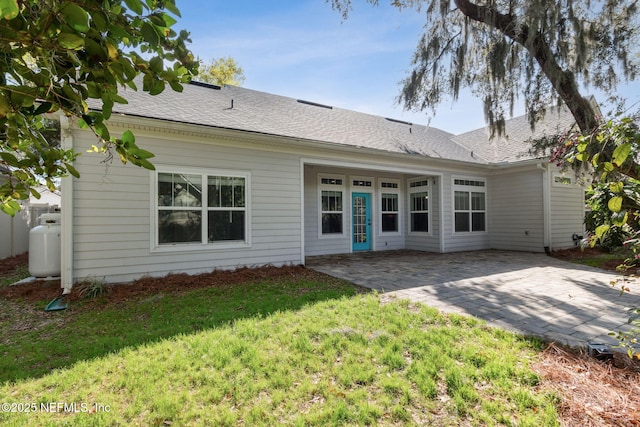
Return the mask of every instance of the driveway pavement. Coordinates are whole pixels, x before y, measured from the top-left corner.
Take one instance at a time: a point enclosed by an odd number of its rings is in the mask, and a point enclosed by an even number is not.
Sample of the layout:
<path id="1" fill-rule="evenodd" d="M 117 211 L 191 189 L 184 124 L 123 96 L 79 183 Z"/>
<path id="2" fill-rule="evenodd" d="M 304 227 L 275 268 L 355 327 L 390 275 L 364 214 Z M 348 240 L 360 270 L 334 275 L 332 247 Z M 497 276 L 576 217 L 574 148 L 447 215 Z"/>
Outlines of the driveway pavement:
<path id="1" fill-rule="evenodd" d="M 573 346 L 584 346 L 588 343 L 612 344 L 617 341 L 607 333 L 627 329 L 628 309 L 633 306 L 640 306 L 640 282 L 637 278 L 624 284 L 631 289 L 630 293 L 620 294 L 620 284 L 612 287 L 611 282 L 621 279 L 619 275 L 594 268 L 573 264 L 540 254 L 490 250 L 444 254 L 408 251 L 371 252 L 306 258 L 308 267 L 384 293 L 384 298 L 410 299 L 445 311 L 471 315 L 486 320 L 488 324 L 526 334 L 534 335 Z"/>

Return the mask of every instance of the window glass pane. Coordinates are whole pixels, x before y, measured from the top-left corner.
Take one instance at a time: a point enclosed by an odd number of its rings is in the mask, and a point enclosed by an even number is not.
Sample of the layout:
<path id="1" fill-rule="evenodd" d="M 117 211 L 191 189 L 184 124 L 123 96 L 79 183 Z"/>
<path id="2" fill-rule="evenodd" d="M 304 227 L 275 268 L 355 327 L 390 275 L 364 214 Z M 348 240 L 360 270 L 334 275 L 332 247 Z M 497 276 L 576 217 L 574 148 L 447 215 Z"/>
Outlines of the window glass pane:
<path id="1" fill-rule="evenodd" d="M 245 240 L 245 211 L 208 211 L 208 241 L 212 242 L 230 240 Z"/>
<path id="2" fill-rule="evenodd" d="M 158 212 L 158 232 L 160 244 L 184 242 L 201 242 L 201 211 L 181 210 L 162 210 Z"/>
<path id="3" fill-rule="evenodd" d="M 465 212 L 456 212 L 455 215 L 455 231 L 458 232 L 465 232 L 470 231 L 469 217 L 469 213 Z"/>
<path id="4" fill-rule="evenodd" d="M 201 185 L 202 181 L 201 176 L 197 175 L 166 173 L 158 173 L 158 206 L 185 206 L 192 207 L 201 206 L 202 195 L 201 194 Z"/>
<path id="5" fill-rule="evenodd" d="M 342 234 L 342 213 L 322 213 L 322 234 Z"/>
<path id="6" fill-rule="evenodd" d="M 233 194 L 234 202 L 234 207 L 245 207 L 245 178 L 235 177 L 234 180 L 234 196 Z"/>
<path id="7" fill-rule="evenodd" d="M 244 193 L 245 179 L 240 177 L 208 176 L 208 207 L 245 207 Z"/>
<path id="8" fill-rule="evenodd" d="M 396 194 L 382 194 L 382 211 L 385 212 L 397 212 L 398 210 L 398 195 Z"/>
<path id="9" fill-rule="evenodd" d="M 472 192 L 471 194 L 472 206 L 472 210 L 485 210 L 485 193 L 476 192 Z"/>
<path id="10" fill-rule="evenodd" d="M 455 191 L 454 195 L 455 201 L 454 200 L 455 206 L 455 210 L 469 210 L 469 193 L 467 192 L 459 191 Z"/>
<path id="11" fill-rule="evenodd" d="M 411 231 L 418 232 L 428 232 L 428 213 L 411 213 Z"/>
<path id="12" fill-rule="evenodd" d="M 322 191 L 322 211 L 330 211 L 337 212 L 342 211 L 342 191 Z"/>
<path id="13" fill-rule="evenodd" d="M 420 192 L 418 193 L 412 193 L 411 196 L 412 203 L 411 208 L 412 211 L 428 211 L 428 192 Z"/>
<path id="14" fill-rule="evenodd" d="M 472 231 L 485 231 L 485 213 L 483 212 L 473 212 L 472 215 Z"/>
<path id="15" fill-rule="evenodd" d="M 398 232 L 398 213 L 382 213 L 382 232 Z"/>

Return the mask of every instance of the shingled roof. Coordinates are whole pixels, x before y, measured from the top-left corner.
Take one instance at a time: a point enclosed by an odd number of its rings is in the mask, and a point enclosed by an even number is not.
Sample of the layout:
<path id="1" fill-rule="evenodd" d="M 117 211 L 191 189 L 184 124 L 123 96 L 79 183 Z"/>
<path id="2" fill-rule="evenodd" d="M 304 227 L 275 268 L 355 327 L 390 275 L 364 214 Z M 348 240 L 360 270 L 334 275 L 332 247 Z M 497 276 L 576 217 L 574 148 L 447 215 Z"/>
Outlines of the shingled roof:
<path id="1" fill-rule="evenodd" d="M 365 148 L 389 152 L 416 155 L 436 159 L 443 159 L 480 164 L 498 163 L 504 161 L 518 161 L 517 156 L 498 156 L 496 148 L 488 143 L 488 133 L 483 129 L 458 136 L 435 128 L 353 111 L 234 86 L 218 86 L 199 83 L 184 85 L 184 90 L 181 94 L 168 89 L 153 97 L 141 91 L 127 90 L 123 95 L 130 103 L 114 105 L 113 113 L 151 118 L 160 120 L 288 137 L 316 142 Z M 531 131 L 525 132 L 519 124 L 523 119 L 507 127 L 518 131 L 518 141 L 523 141 L 522 135 L 527 134 L 531 137 Z M 508 144 L 512 143 L 515 138 L 510 138 Z"/>
<path id="2" fill-rule="evenodd" d="M 490 127 L 483 128 L 458 135 L 453 138 L 455 142 L 471 150 L 492 164 L 511 163 L 531 159 L 536 157 L 529 152 L 532 145 L 531 140 L 567 133 L 575 123 L 575 120 L 567 107 L 554 107 L 547 110 L 543 120 L 537 122 L 533 131 L 526 116 L 518 116 L 506 121 L 505 126 L 505 136 L 490 138 Z"/>

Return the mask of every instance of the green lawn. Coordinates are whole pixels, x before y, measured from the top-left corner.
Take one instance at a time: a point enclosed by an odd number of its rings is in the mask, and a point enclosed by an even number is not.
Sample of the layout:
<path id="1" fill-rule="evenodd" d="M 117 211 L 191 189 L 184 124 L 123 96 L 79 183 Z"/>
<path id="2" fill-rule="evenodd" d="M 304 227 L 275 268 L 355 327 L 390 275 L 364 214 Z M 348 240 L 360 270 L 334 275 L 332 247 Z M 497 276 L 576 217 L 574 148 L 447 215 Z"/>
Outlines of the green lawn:
<path id="1" fill-rule="evenodd" d="M 11 320 L 1 317 L 4 334 L 0 339 L 0 395 L 6 404 L 0 414 L 1 425 L 145 426 L 184 425 L 425 425 L 452 426 L 464 425 L 557 426 L 556 396 L 537 390 L 538 378 L 528 366 L 539 350 L 539 344 L 508 332 L 489 328 L 479 320 L 455 315 L 445 316 L 433 309 L 401 301 L 381 305 L 377 294 L 358 295 L 352 286 L 332 279 L 311 281 L 297 280 L 261 282 L 230 287 L 194 290 L 178 296 L 159 296 L 102 307 L 95 302 L 79 303 L 27 331 L 9 328 Z"/>

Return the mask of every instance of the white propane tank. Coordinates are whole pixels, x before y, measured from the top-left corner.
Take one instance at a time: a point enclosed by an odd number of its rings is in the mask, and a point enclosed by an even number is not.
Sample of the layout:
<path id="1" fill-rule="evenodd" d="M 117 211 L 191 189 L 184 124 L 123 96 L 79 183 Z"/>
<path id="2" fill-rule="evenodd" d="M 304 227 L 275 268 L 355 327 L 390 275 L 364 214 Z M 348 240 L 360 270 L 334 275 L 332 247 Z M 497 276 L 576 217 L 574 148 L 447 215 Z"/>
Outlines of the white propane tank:
<path id="1" fill-rule="evenodd" d="M 29 273 L 35 277 L 55 277 L 60 276 L 61 270 L 61 214 L 55 213 L 51 214 L 47 213 L 40 216 L 39 225 L 30 230 L 29 237 Z"/>

